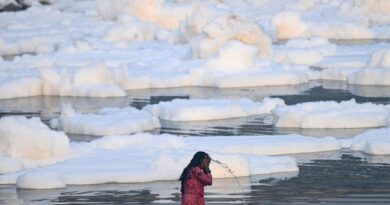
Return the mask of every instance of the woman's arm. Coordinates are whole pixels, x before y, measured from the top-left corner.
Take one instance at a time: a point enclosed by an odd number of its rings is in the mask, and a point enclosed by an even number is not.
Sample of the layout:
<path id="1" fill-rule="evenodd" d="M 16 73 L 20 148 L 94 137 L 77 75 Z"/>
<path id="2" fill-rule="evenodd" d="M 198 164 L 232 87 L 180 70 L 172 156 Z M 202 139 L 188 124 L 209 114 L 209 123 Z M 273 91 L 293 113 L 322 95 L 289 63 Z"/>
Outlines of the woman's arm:
<path id="1" fill-rule="evenodd" d="M 199 180 L 199 182 L 200 180 L 202 184 L 206 186 L 207 185 L 212 185 L 212 177 L 211 172 L 210 172 L 206 174 L 203 170 L 198 167 L 197 166 L 194 170 L 195 177 L 196 176 Z"/>

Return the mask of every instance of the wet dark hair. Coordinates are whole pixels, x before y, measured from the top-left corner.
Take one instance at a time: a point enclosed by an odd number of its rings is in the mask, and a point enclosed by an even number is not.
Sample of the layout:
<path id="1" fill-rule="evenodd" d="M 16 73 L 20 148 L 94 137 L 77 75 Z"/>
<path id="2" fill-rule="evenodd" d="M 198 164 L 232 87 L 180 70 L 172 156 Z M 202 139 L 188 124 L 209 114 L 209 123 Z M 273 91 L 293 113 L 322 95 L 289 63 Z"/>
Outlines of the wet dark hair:
<path id="1" fill-rule="evenodd" d="M 202 160 L 206 158 L 210 158 L 210 156 L 206 153 L 202 151 L 198 151 L 193 157 L 189 164 L 184 168 L 182 173 L 179 179 L 182 183 L 182 186 L 181 191 L 183 191 L 183 182 L 188 179 L 188 172 L 189 172 L 191 168 L 198 166 L 202 163 Z"/>

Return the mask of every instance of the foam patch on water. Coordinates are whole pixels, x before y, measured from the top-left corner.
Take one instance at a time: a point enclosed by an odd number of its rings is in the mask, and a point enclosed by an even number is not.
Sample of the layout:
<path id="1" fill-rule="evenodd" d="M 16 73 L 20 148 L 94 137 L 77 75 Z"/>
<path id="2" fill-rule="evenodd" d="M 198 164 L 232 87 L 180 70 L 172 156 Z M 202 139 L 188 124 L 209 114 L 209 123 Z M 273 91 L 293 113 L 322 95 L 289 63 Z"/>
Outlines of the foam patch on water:
<path id="1" fill-rule="evenodd" d="M 370 130 L 359 135 L 354 138 L 351 144 L 351 150 L 363 151 L 363 152 L 374 155 L 390 155 L 390 140 L 389 136 L 390 132 L 390 129 L 386 128 L 382 128 L 384 129 Z"/>
<path id="2" fill-rule="evenodd" d="M 349 84 L 370 85 L 390 85 L 390 49 L 380 49 L 373 52 L 370 60 L 367 64 L 367 67 L 357 72 L 351 74 L 347 79 Z"/>
<path id="3" fill-rule="evenodd" d="M 18 158 L 35 160 L 59 157 L 65 155 L 69 152 L 69 139 L 64 133 L 52 131 L 44 124 L 43 124 L 39 118 L 31 118 L 29 119 L 23 116 L 18 116 L 16 117 L 4 117 L 0 119 L 0 153 L 6 156 Z"/>
<path id="4" fill-rule="evenodd" d="M 24 164 L 19 158 L 6 157 L 0 155 L 0 173 L 8 173 L 17 172 L 25 169 Z"/>
<path id="5" fill-rule="evenodd" d="M 126 95 L 124 91 L 117 85 L 113 81 L 110 77 L 111 75 L 106 65 L 102 64 L 98 64 L 93 66 L 84 68 L 80 68 L 76 70 L 72 69 L 42 69 L 40 70 L 43 81 L 42 95 L 74 96 L 104 97 L 117 97 Z"/>
<path id="6" fill-rule="evenodd" d="M 23 170 L 23 169 L 44 166 L 56 163 L 67 158 L 70 152 L 69 139 L 63 132 L 58 132 L 50 130 L 39 118 L 31 118 L 29 119 L 23 116 L 12 116 L 8 117 L 4 117 L 0 119 L 0 160 L 1 164 L 0 169 L 0 173 L 5 173 Z"/>
<path id="7" fill-rule="evenodd" d="M 327 56 L 332 55 L 336 53 L 336 46 L 329 43 L 327 39 L 316 37 L 318 38 L 313 38 L 308 40 L 300 38 L 295 39 L 291 39 L 287 42 L 285 46 L 279 46 L 275 49 L 273 53 L 273 57 L 277 62 L 284 63 L 312 65 L 322 60 Z"/>
<path id="8" fill-rule="evenodd" d="M 217 164 L 212 163 L 211 167 L 215 178 L 233 177 L 272 173 L 298 171 L 296 159 L 285 156 L 265 156 L 269 154 L 276 155 L 291 153 L 331 150 L 339 149 L 340 145 L 336 139 L 330 138 L 319 139 L 295 135 L 277 136 L 253 136 L 231 137 L 220 136 L 214 137 L 181 137 L 173 135 L 166 135 L 137 134 L 128 136 L 107 136 L 88 143 L 82 142 L 72 142 L 72 155 L 77 156 L 55 165 L 13 174 L 7 174 L 0 176 L 1 183 L 17 183 L 17 187 L 24 188 L 42 189 L 63 187 L 63 184 L 70 185 L 110 183 L 141 182 L 163 180 L 176 180 L 196 150 L 204 150 L 210 154 L 212 158 L 224 163 L 229 167 L 230 171 Z M 44 180 L 42 176 L 37 175 L 38 172 L 47 173 L 48 180 Z M 298 144 L 305 145 L 303 150 Z M 290 146 L 294 142 L 298 146 Z"/>
<path id="9" fill-rule="evenodd" d="M 132 107 L 118 108 L 104 108 L 95 113 L 78 113 L 73 109 L 71 105 L 68 104 L 63 106 L 60 118 L 60 123 L 61 127 L 65 132 L 70 133 L 97 135 L 114 135 L 127 134 L 146 131 L 161 127 L 157 117 L 153 116 L 148 111 L 142 111 Z"/>
<path id="10" fill-rule="evenodd" d="M 388 5 L 380 1 L 361 2 L 323 1 L 308 2 L 304 1 L 211 1 L 143 1 L 139 0 L 84 2 L 70 0 L 53 2 L 48 6 L 34 4 L 27 10 L 14 13 L 3 13 L 2 30 L 0 37 L 0 67 L 0 98 L 9 98 L 44 95 L 102 97 L 126 96 L 125 89 L 166 88 L 190 86 L 237 87 L 301 84 L 316 79 L 344 80 L 352 84 L 389 85 L 387 69 L 355 69 L 367 66 L 371 68 L 387 67 L 386 59 L 380 50 L 389 48 L 388 43 L 380 43 L 368 44 L 364 47 L 337 45 L 331 43 L 326 39 L 373 39 L 383 37 L 388 29 L 389 15 L 380 7 Z M 324 68 L 341 68 L 322 72 L 314 72 L 310 68 L 302 69 L 295 64 L 301 64 Z M 277 41 L 280 39 L 288 39 L 287 43 Z M 348 52 L 338 52 L 340 48 Z M 355 68 L 350 70 L 344 68 Z"/>
<path id="11" fill-rule="evenodd" d="M 284 105 L 284 101 L 277 98 L 266 98 L 261 102 L 254 102 L 250 100 L 242 98 L 237 100 L 215 99 L 194 99 L 188 100 L 178 99 L 168 102 L 161 102 L 156 105 L 150 105 L 144 108 L 160 118 L 165 120 L 176 121 L 191 121 L 210 120 L 231 118 L 240 117 L 263 114 L 269 114 L 274 107 L 278 105 Z"/>
<path id="12" fill-rule="evenodd" d="M 223 163 L 211 163 L 211 169 L 215 178 L 220 178 L 245 176 L 283 172 L 294 172 L 298 171 L 296 159 L 286 156 L 271 156 L 280 155 L 338 150 L 349 147 L 353 150 L 358 150 L 373 154 L 388 154 L 390 143 L 387 142 L 388 129 L 378 129 L 364 133 L 354 138 L 338 140 L 332 137 L 320 138 L 305 137 L 300 135 L 249 136 L 183 137 L 165 134 L 159 135 L 154 135 L 143 133 L 125 136 L 108 136 L 89 142 L 75 142 L 71 143 L 73 157 L 63 162 L 50 166 L 25 170 L 26 171 L 0 175 L 0 183 L 15 184 L 20 188 L 31 189 L 46 189 L 59 188 L 69 185 L 142 182 L 166 180 L 176 180 L 183 169 L 197 150 L 203 150 L 209 153 L 213 159 Z"/>
<path id="13" fill-rule="evenodd" d="M 273 110 L 273 114 L 277 118 L 275 126 L 280 127 L 290 127 L 313 128 L 348 128 L 371 127 L 380 127 L 386 125 L 386 120 L 389 114 L 388 108 L 384 105 L 378 105 L 370 103 L 357 104 L 354 99 L 349 101 L 344 101 L 339 103 L 332 101 L 311 102 L 298 104 L 291 106 L 279 106 Z"/>
<path id="14" fill-rule="evenodd" d="M 56 188 L 62 187 L 63 184 L 70 185 L 113 183 L 142 182 L 164 180 L 176 180 L 198 147 L 190 141 L 178 136 L 164 135 L 137 134 L 130 136 L 115 136 L 105 137 L 87 144 L 78 142 L 79 150 L 86 149 L 89 151 L 80 157 L 68 160 L 64 162 L 52 166 L 19 173 L 19 178 L 12 174 L 0 176 L 0 181 L 4 183 L 13 180 L 21 188 L 39 189 Z M 215 178 L 239 176 L 247 176 L 257 174 L 264 174 L 276 172 L 298 171 L 296 162 L 293 158 L 287 157 L 276 157 L 243 155 L 239 152 L 223 153 L 216 152 L 212 150 L 208 150 L 211 156 L 216 159 L 227 164 L 233 172 L 228 171 L 216 164 L 210 165 Z M 46 181 L 42 175 L 36 174 L 41 172 L 48 176 Z M 256 166 L 263 166 L 268 168 L 260 168 Z M 215 145 L 218 147 L 223 145 Z M 42 179 L 42 183 L 38 182 Z"/>

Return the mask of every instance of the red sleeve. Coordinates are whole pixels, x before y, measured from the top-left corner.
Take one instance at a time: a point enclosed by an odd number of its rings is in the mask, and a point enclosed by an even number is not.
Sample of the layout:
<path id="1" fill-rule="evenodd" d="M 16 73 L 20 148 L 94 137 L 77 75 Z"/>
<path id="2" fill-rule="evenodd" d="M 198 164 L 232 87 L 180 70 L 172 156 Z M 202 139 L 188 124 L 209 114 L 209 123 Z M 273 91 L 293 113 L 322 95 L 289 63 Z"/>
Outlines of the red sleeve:
<path id="1" fill-rule="evenodd" d="M 212 177 L 211 173 L 206 174 L 206 173 L 202 172 L 204 171 L 198 167 L 197 166 L 194 170 L 195 177 L 196 176 L 199 180 L 199 182 L 200 180 L 202 184 L 206 186 L 207 185 L 212 185 Z"/>

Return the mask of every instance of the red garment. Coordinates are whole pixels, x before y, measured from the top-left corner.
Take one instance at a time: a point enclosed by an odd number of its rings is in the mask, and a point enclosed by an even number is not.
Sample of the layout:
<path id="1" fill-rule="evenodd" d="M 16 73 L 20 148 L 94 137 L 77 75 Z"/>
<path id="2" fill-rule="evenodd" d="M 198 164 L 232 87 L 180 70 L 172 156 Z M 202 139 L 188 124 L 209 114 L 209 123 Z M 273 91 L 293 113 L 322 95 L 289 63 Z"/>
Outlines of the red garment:
<path id="1" fill-rule="evenodd" d="M 188 179 L 183 182 L 183 189 L 181 205 L 203 205 L 205 204 L 204 197 L 204 186 L 211 185 L 212 185 L 212 177 L 211 173 L 204 173 L 202 169 L 198 166 L 191 169 L 190 170 L 188 175 L 189 175 Z"/>

